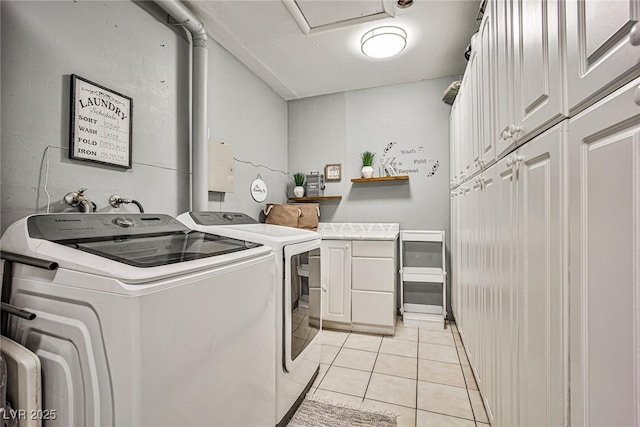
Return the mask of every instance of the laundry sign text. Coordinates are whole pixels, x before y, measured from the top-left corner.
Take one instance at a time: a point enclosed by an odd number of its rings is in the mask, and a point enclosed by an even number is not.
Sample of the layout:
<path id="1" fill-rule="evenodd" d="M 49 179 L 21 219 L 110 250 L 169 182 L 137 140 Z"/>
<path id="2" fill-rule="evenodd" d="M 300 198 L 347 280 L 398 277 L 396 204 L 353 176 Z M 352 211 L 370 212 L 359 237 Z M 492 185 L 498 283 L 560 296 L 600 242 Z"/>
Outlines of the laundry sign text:
<path id="1" fill-rule="evenodd" d="M 132 134 L 132 99 L 128 97 L 82 78 L 76 75 L 71 75 L 71 124 L 70 159 L 85 160 L 125 168 L 131 168 Z"/>

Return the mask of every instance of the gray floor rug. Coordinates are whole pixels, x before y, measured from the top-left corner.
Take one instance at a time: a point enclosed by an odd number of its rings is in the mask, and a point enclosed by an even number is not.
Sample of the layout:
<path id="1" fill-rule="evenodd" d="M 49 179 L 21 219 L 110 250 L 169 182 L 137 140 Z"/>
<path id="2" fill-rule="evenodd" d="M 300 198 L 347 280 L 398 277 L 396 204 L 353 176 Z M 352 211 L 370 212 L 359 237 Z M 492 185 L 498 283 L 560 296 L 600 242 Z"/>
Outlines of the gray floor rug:
<path id="1" fill-rule="evenodd" d="M 351 408 L 341 404 L 334 404 L 323 401 L 314 400 L 306 398 L 303 402 L 288 425 L 290 427 L 397 427 L 397 417 L 389 413 L 376 412 Z"/>

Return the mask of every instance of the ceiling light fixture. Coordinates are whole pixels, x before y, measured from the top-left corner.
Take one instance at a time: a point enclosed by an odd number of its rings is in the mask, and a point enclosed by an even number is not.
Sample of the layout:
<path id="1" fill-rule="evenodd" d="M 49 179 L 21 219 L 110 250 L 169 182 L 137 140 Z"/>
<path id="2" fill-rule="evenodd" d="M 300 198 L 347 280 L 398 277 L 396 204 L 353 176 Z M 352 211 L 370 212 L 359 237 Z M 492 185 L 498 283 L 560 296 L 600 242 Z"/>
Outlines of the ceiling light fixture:
<path id="1" fill-rule="evenodd" d="M 365 33 L 361 40 L 361 49 L 364 54 L 370 57 L 378 59 L 390 57 L 400 53 L 406 46 L 407 33 L 401 28 L 393 26 L 386 26 L 376 28 Z"/>

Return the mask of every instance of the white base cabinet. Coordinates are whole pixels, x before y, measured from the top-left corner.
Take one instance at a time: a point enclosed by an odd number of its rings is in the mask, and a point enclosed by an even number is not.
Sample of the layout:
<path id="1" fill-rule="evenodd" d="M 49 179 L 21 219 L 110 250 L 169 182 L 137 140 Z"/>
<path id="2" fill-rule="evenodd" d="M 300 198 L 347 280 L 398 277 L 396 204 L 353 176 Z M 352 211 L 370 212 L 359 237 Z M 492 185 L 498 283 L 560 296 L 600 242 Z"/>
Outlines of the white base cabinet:
<path id="1" fill-rule="evenodd" d="M 397 266 L 397 240 L 375 241 L 323 240 L 321 248 L 321 280 L 323 287 L 323 326 L 338 329 L 391 334 L 395 333 Z"/>

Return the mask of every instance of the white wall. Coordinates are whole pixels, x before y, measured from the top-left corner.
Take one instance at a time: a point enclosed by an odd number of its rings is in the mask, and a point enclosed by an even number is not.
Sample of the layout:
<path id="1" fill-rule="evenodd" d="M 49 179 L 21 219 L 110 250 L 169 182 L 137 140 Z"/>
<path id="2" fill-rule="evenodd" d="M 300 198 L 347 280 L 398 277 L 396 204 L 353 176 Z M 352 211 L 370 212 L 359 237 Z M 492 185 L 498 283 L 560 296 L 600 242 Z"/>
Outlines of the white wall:
<path id="1" fill-rule="evenodd" d="M 167 15 L 151 2 L 97 2 L 47 1 L 41 2 L 1 1 L 1 87 L 1 230 L 23 216 L 46 210 L 47 200 L 44 190 L 46 165 L 45 150 L 50 144 L 49 155 L 48 190 L 51 196 L 51 212 L 66 210 L 60 199 L 68 192 L 87 186 L 86 196 L 97 204 L 100 211 L 113 210 L 106 203 L 113 192 L 141 201 L 147 211 L 174 215 L 189 209 L 190 201 L 189 69 L 190 48 L 188 37 L 182 28 L 167 25 Z M 212 140 L 226 140 L 233 145 L 238 158 L 256 161 L 286 171 L 286 103 L 214 42 L 210 40 L 209 90 L 209 115 Z M 70 74 L 75 74 L 133 98 L 133 169 L 125 170 L 69 159 L 69 118 Z M 258 168 L 236 163 L 236 193 L 228 195 L 221 208 L 239 210 L 253 214 L 260 210 L 250 197 L 246 180 L 257 175 Z M 273 190 L 268 201 L 284 202 L 284 177 L 272 176 L 263 169 L 258 169 Z M 218 209 L 221 204 L 211 202 L 210 209 Z M 219 194 L 211 193 L 210 200 L 219 200 Z M 125 207 L 130 211 L 136 211 L 135 207 Z"/>
<path id="2" fill-rule="evenodd" d="M 300 171 L 323 170 L 326 163 L 342 163 L 342 181 L 326 183 L 325 195 L 342 195 L 341 202 L 321 202 L 321 222 L 399 222 L 402 229 L 444 229 L 448 238 L 450 229 L 449 182 L 449 122 L 450 106 L 441 102 L 442 93 L 455 78 L 444 78 L 341 93 L 298 100 L 289 101 L 289 169 L 293 172 Z M 409 170 L 409 181 L 355 184 L 349 180 L 360 176 L 360 153 L 366 150 L 374 152 L 381 158 L 390 142 L 397 142 L 385 156 L 394 156 L 402 164 L 399 169 Z M 379 176 L 377 160 L 374 165 L 375 176 Z M 437 161 L 438 166 L 435 173 L 431 174 Z"/>
<path id="3" fill-rule="evenodd" d="M 288 180 L 286 173 L 270 171 L 269 168 L 287 172 L 287 103 L 262 81 L 252 74 L 226 51 L 212 41 L 209 50 L 209 111 L 210 140 L 226 142 L 233 147 L 234 157 L 241 161 L 234 161 L 234 169 L 235 189 L 234 193 L 209 193 L 209 209 L 244 212 L 258 220 L 260 210 L 268 203 L 286 203 L 286 187 Z M 259 174 L 268 186 L 268 196 L 264 203 L 256 203 L 250 195 L 249 189 L 252 182 Z M 256 167 L 244 162 L 248 162 L 269 167 Z"/>

